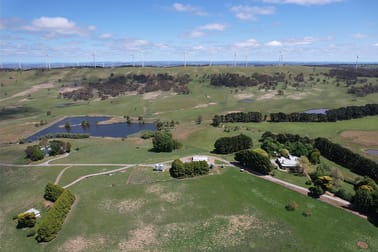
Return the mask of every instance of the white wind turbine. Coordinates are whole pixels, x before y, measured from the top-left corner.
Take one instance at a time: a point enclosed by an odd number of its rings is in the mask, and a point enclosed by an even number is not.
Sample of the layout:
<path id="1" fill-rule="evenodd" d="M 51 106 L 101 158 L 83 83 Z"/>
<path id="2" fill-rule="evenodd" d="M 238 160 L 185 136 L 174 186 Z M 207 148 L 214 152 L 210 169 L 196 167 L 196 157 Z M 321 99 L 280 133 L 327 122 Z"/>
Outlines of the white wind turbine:
<path id="1" fill-rule="evenodd" d="M 359 57 L 357 54 L 356 58 L 355 71 L 357 71 L 358 63 Z"/>

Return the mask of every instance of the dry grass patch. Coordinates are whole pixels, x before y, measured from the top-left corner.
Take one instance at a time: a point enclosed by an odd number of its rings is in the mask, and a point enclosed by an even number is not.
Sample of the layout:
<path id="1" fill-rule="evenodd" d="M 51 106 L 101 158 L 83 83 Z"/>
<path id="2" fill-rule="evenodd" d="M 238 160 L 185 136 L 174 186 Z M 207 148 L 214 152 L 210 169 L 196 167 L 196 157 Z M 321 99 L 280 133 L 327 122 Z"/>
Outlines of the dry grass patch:
<path id="1" fill-rule="evenodd" d="M 277 91 L 270 91 L 260 96 L 258 96 L 257 100 L 263 100 L 272 99 L 276 97 Z"/>
<path id="2" fill-rule="evenodd" d="M 123 240 L 118 243 L 118 248 L 122 251 L 143 251 L 148 250 L 148 248 L 155 244 L 157 244 L 156 232 L 155 227 L 151 225 L 148 225 L 141 228 L 134 230 L 133 230 L 129 233 L 129 237 L 131 237 L 127 240 Z"/>
<path id="3" fill-rule="evenodd" d="M 256 95 L 249 93 L 241 93 L 233 96 L 236 98 L 239 99 L 243 100 L 241 99 L 246 99 L 254 97 Z"/>
<path id="4" fill-rule="evenodd" d="M 342 137 L 347 139 L 354 143 L 367 147 L 374 146 L 378 146 L 378 131 L 343 131 L 340 135 Z"/>
<path id="5" fill-rule="evenodd" d="M 87 250 L 90 251 L 100 251 L 101 249 L 101 245 L 105 244 L 105 239 L 102 237 L 97 237 L 97 236 L 90 239 L 86 238 L 82 236 L 79 236 L 72 239 L 67 240 L 58 250 L 60 252 L 66 252 L 64 251 L 71 252 L 78 252 Z"/>
<path id="6" fill-rule="evenodd" d="M 102 201 L 98 204 L 98 208 L 106 212 L 113 212 L 115 211 L 121 214 L 123 214 L 133 212 L 143 207 L 145 203 L 144 200 L 140 199 L 133 199 L 135 200 L 129 199 L 130 200 L 121 201 L 111 200 L 107 199 Z"/>

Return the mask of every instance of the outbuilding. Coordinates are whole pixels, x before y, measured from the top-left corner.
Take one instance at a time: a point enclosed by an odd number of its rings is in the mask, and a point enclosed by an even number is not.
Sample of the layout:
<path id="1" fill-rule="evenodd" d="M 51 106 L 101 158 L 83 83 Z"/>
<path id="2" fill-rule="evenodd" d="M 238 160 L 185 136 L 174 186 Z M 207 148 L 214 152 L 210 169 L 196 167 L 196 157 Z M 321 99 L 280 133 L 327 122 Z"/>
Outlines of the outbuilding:
<path id="1" fill-rule="evenodd" d="M 34 208 L 32 208 L 28 210 L 23 213 L 35 213 L 33 214 L 37 217 L 41 217 L 40 212 L 40 211 Z"/>

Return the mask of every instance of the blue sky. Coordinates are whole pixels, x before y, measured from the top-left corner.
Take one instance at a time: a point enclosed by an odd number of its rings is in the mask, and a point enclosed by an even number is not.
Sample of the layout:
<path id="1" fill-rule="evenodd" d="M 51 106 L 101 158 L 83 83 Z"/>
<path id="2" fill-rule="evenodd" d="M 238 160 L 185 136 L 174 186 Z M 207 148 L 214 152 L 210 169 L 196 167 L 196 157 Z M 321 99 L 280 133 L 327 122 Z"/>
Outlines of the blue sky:
<path id="1" fill-rule="evenodd" d="M 226 0 L 201 1 L 191 0 L 183 1 L 141 0 L 137 1 L 95 0 L 88 1 L 68 0 L 61 1 L 45 0 L 0 0 L 0 61 L 5 62 L 85 62 L 92 61 L 95 54 L 96 61 L 135 61 L 176 60 L 201 60 L 206 61 L 233 60 L 234 56 L 239 61 L 277 61 L 281 53 L 284 61 L 355 61 L 358 54 L 361 62 L 378 62 L 378 0 L 252 0 L 236 1 Z"/>

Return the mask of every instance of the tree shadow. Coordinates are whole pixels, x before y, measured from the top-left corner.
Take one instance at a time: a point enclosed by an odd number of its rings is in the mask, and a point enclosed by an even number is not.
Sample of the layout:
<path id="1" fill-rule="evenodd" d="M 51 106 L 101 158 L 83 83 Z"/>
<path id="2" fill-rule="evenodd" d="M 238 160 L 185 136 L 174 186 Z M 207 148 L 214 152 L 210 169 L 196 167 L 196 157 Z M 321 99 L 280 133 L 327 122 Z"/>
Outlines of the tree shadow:
<path id="1" fill-rule="evenodd" d="M 33 115 L 39 112 L 38 111 L 36 108 L 28 107 L 21 106 L 19 107 L 5 107 L 1 109 L 0 110 L 0 121 L 2 120 L 13 119 L 22 117 L 26 115 Z"/>

